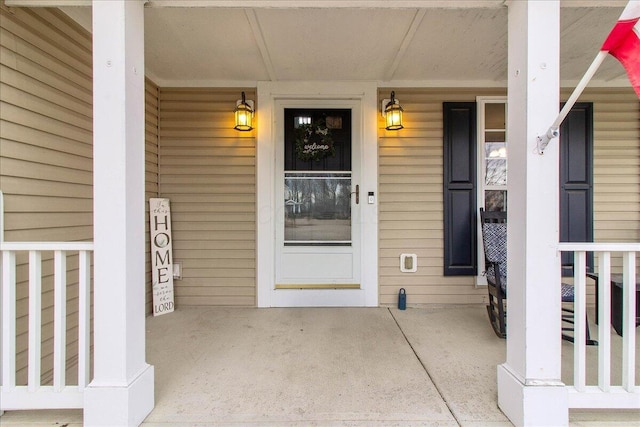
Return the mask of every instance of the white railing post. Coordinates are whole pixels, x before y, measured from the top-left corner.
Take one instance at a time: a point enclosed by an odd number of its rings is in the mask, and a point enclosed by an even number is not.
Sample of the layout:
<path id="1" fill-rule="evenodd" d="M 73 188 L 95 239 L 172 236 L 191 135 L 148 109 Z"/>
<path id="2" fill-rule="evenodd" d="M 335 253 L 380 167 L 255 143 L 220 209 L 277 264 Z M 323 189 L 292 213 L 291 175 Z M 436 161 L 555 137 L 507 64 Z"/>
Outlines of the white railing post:
<path id="1" fill-rule="evenodd" d="M 79 327 L 78 356 L 78 388 L 83 389 L 88 385 L 90 378 L 90 335 L 91 323 L 90 325 L 91 307 L 91 260 L 89 251 L 79 251 Z"/>
<path id="2" fill-rule="evenodd" d="M 41 379 L 41 320 L 42 316 L 41 297 L 42 276 L 41 261 L 41 251 L 29 251 L 29 310 L 28 317 L 29 321 L 28 338 L 28 385 L 29 391 L 34 392 L 40 387 Z"/>
<path id="3" fill-rule="evenodd" d="M 579 391 L 584 391 L 586 384 L 586 251 L 576 251 L 574 255 L 574 337 L 573 346 L 574 344 L 574 387 Z"/>
<path id="4" fill-rule="evenodd" d="M 16 263 L 15 252 L 11 251 L 4 251 L 2 254 L 2 326 L 2 385 L 4 389 L 11 389 L 15 387 L 16 373 L 16 358 L 15 354 L 16 344 L 16 291 L 15 287 L 16 277 Z"/>
<path id="5" fill-rule="evenodd" d="M 64 388 L 66 380 L 66 300 L 66 251 L 56 250 L 54 253 L 54 391 L 59 392 Z"/>
<path id="6" fill-rule="evenodd" d="M 636 293 L 636 260 L 634 252 L 626 252 L 623 255 L 623 305 L 622 310 L 623 314 L 622 323 L 623 341 L 622 346 L 623 360 L 622 385 L 625 390 L 631 392 L 635 385 L 635 357 L 632 357 L 635 349 L 635 345 Z"/>
<path id="7" fill-rule="evenodd" d="M 610 284 L 611 256 L 611 252 L 599 252 L 598 255 L 598 317 L 599 321 L 598 330 L 598 385 L 603 392 L 609 392 L 611 383 L 611 330 L 610 326 L 611 312 L 611 288 Z"/>

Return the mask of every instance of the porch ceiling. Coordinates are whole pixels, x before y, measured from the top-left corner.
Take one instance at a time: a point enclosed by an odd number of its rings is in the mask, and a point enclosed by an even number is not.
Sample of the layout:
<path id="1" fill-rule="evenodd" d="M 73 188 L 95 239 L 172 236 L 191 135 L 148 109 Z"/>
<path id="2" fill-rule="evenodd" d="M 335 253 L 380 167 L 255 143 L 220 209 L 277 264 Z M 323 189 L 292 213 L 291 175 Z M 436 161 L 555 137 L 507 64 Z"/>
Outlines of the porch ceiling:
<path id="1" fill-rule="evenodd" d="M 507 8 L 499 2 L 483 2 L 490 7 L 478 7 L 482 2 L 472 2 L 474 7 L 444 8 L 317 7 L 264 7 L 268 2 L 258 2 L 259 8 L 224 7 L 225 2 L 210 2 L 223 7 L 153 7 L 153 0 L 145 13 L 145 49 L 147 73 L 160 86 L 216 86 L 255 85 L 255 81 L 324 80 L 373 80 L 389 86 L 441 86 L 456 85 L 479 86 L 505 86 L 507 75 Z M 584 73 L 624 6 L 625 1 L 579 2 L 564 1 L 561 13 L 561 79 L 564 85 L 574 84 Z M 601 86 L 629 86 L 624 70 L 614 58 L 607 58 L 591 84 Z M 90 28 L 90 7 L 63 7 L 66 13 Z"/>

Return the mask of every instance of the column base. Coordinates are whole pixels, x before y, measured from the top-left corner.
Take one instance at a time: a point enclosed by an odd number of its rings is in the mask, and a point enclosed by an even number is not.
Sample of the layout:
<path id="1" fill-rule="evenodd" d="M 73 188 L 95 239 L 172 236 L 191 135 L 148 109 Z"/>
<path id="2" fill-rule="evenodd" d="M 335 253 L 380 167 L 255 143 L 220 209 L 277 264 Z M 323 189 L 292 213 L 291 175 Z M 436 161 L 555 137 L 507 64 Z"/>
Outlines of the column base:
<path id="1" fill-rule="evenodd" d="M 568 392 L 562 383 L 556 384 L 526 385 L 514 375 L 506 364 L 497 366 L 498 398 L 498 406 L 515 426 L 555 427 L 568 426 Z"/>
<path id="2" fill-rule="evenodd" d="M 128 386 L 103 386 L 92 383 L 85 389 L 84 404 L 84 426 L 97 426 L 111 427 L 120 426 L 139 426 L 154 408 L 154 368 L 151 364 L 147 366 Z"/>

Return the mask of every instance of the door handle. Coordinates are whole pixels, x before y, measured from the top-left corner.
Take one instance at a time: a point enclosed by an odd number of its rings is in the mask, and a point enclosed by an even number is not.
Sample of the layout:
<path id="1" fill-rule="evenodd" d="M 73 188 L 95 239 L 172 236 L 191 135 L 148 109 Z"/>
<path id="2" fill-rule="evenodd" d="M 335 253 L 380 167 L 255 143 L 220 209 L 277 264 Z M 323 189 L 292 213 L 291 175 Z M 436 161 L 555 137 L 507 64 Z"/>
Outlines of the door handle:
<path id="1" fill-rule="evenodd" d="M 355 203 L 358 204 L 359 204 L 359 185 L 356 185 L 355 188 L 355 192 L 350 193 L 353 194 L 355 194 Z"/>

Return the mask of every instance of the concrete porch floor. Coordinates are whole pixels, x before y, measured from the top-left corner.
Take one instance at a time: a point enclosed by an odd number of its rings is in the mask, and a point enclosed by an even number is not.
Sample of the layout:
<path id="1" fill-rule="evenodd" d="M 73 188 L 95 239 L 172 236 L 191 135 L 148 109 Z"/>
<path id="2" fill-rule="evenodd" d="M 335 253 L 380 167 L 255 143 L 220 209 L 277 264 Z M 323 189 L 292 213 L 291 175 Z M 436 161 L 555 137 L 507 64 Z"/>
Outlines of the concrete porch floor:
<path id="1" fill-rule="evenodd" d="M 489 326 L 484 305 L 408 309 L 403 311 L 392 308 L 313 308 L 301 309 L 183 308 L 172 314 L 147 319 L 147 361 L 156 367 L 156 407 L 142 425 L 147 427 L 188 426 L 512 426 L 497 406 L 496 365 L 504 361 L 506 342 L 497 338 Z M 82 426 L 82 412 L 75 411 L 15 411 L 5 413 L 0 419 L 0 426 Z M 572 426 L 640 426 L 640 410 L 572 411 L 569 418 Z M 572 344 L 563 341 L 563 380 L 570 383 Z M 617 366 L 613 364 L 611 381 L 616 381 Z M 614 346 L 620 338 L 613 334 Z"/>

